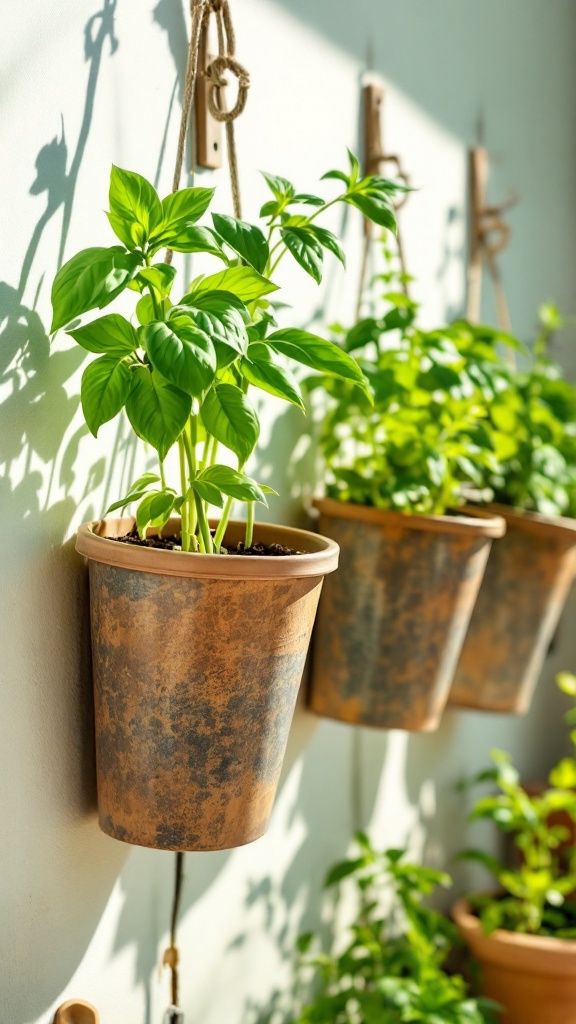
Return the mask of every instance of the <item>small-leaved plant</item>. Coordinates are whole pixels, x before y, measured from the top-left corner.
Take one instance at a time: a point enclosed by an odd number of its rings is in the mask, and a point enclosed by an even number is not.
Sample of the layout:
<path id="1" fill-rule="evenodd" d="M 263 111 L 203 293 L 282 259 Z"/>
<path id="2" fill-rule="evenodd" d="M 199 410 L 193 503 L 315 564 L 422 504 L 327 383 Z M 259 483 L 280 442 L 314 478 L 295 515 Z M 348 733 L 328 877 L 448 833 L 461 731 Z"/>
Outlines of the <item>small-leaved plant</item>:
<path id="1" fill-rule="evenodd" d="M 304 968 L 314 967 L 317 982 L 314 996 L 294 1020 L 293 1024 L 439 1024 L 488 1024 L 496 1021 L 494 1003 L 469 997 L 463 977 L 446 973 L 443 966 L 449 952 L 458 941 L 456 930 L 447 917 L 422 903 L 436 887 L 450 885 L 449 875 L 407 862 L 403 850 L 376 851 L 364 833 L 356 833 L 359 856 L 336 864 L 327 875 L 326 887 L 334 887 L 348 877 L 356 883 L 358 911 L 342 952 L 314 953 L 314 937 L 310 934 L 300 936 L 298 947 Z"/>
<path id="2" fill-rule="evenodd" d="M 509 867 L 492 855 L 475 849 L 462 851 L 460 858 L 478 862 L 489 870 L 497 882 L 498 890 L 493 893 L 474 897 L 471 901 L 487 933 L 499 929 L 530 934 L 576 939 L 576 705 L 565 715 L 575 755 L 562 759 L 549 775 L 549 787 L 532 796 L 523 787 L 508 754 L 497 750 L 492 752 L 493 766 L 477 775 L 473 783 L 494 783 L 499 791 L 480 797 L 470 815 L 471 820 L 484 819 L 492 821 L 497 828 L 510 836 L 516 851 L 515 864 Z M 558 685 L 567 694 L 576 697 L 576 676 L 562 672 L 557 678 Z"/>
<path id="3" fill-rule="evenodd" d="M 331 341 L 292 326 L 277 327 L 270 298 L 280 292 L 274 278 L 286 252 L 318 283 L 321 279 L 325 251 L 344 262 L 344 253 L 336 236 L 318 221 L 335 202 L 349 204 L 380 226 L 394 230 L 393 195 L 404 187 L 377 176 L 361 177 L 357 160 L 350 155 L 350 172 L 330 171 L 323 178 L 334 179 L 342 188 L 331 200 L 298 191 L 285 178 L 263 175 L 272 196 L 261 209 L 262 227 L 214 212 L 211 226 L 198 224 L 212 202 L 213 188 L 189 187 L 160 199 L 154 187 L 140 175 L 114 166 L 111 172 L 108 220 L 121 244 L 85 249 L 70 259 L 57 274 L 52 288 L 53 332 L 63 327 L 77 343 L 97 357 L 84 370 L 81 388 L 82 410 L 92 434 L 124 409 L 135 433 L 158 452 L 158 473 L 147 472 L 132 483 L 129 492 L 111 505 L 107 513 L 137 502 L 136 521 L 141 538 L 151 526 L 161 531 L 173 513 L 181 513 L 181 549 L 224 554 L 222 543 L 234 499 L 247 503 L 246 548 L 252 543 L 254 502 L 266 504 L 268 489 L 245 474 L 245 466 L 259 438 L 258 415 L 247 394 L 251 385 L 303 409 L 300 387 L 286 362 L 301 364 L 325 376 L 344 379 L 359 392 L 368 394 L 366 379 L 353 358 Z M 161 259 L 165 250 L 209 255 L 221 264 L 216 273 L 196 278 L 174 298 L 176 270 Z M 132 317 L 110 312 L 81 325 L 75 321 L 87 312 L 107 307 L 124 292 L 134 295 L 135 307 Z M 178 484 L 167 480 L 164 465 L 167 453 L 177 445 L 180 471 Z M 217 460 L 219 444 L 237 458 L 237 469 Z M 210 530 L 207 514 L 209 505 L 223 510 L 214 534 Z"/>
<path id="4" fill-rule="evenodd" d="M 491 425 L 510 439 L 511 449 L 496 473 L 489 474 L 487 484 L 493 489 L 496 500 L 502 503 L 548 515 L 576 515 L 576 386 L 566 378 L 562 369 L 549 354 L 551 335 L 567 325 L 553 304 L 544 304 L 539 311 L 539 333 L 530 353 L 528 365 L 510 369 L 506 386 L 500 389 L 490 409 Z"/>
<path id="5" fill-rule="evenodd" d="M 373 400 L 345 379 L 311 379 L 307 385 L 312 392 L 321 383 L 329 395 L 328 410 L 319 402 L 318 438 L 326 469 L 326 489 L 328 496 L 344 501 L 407 513 L 443 514 L 473 497 L 491 499 L 486 480 L 498 472 L 501 457 L 510 454 L 509 442 L 491 423 L 488 412 L 500 368 L 504 369 L 498 346 L 513 341 L 501 332 L 484 327 L 471 330 L 463 322 L 439 330 L 423 331 L 416 324 L 418 305 L 399 289 L 400 279 L 393 269 L 380 276 L 385 289 L 379 301 L 381 316 L 363 318 L 349 332 L 336 327 L 343 350 L 354 355 L 370 384 Z M 385 248 L 385 255 L 390 266 L 394 255 Z"/>

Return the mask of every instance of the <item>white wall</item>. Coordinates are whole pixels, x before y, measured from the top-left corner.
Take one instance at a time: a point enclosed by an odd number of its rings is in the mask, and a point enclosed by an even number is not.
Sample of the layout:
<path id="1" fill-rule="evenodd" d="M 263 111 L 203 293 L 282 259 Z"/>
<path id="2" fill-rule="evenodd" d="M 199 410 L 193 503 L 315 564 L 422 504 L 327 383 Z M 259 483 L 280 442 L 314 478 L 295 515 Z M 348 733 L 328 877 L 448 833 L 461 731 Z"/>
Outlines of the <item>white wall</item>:
<path id="1" fill-rule="evenodd" d="M 174 856 L 122 846 L 98 832 L 94 811 L 85 589 L 82 568 L 70 542 L 77 524 L 98 513 L 132 473 L 134 450 L 123 424 L 107 427 L 98 442 L 87 435 L 77 406 L 82 353 L 60 340 L 48 346 L 49 285 L 60 260 L 89 245 L 110 243 L 104 210 L 110 162 L 141 171 L 169 191 L 177 125 L 177 99 L 171 100 L 185 60 L 185 22 L 178 0 L 30 0 L 3 9 L 2 240 L 0 282 L 0 507 L 4 538 L 0 548 L 0 672 L 3 700 L 0 770 L 2 798 L 0 1024 L 46 1024 L 63 998 L 83 997 L 99 1006 L 104 1024 L 157 1024 L 168 1001 L 168 978 L 157 970 L 166 938 Z M 572 0 L 387 0 L 282 0 L 235 0 L 239 55 L 252 71 L 252 92 L 238 132 L 246 215 L 254 215 L 264 194 L 256 169 L 281 173 L 312 190 L 320 173 L 343 160 L 345 146 L 357 144 L 358 84 L 368 53 L 387 82 L 386 139 L 401 154 L 419 189 L 405 211 L 406 248 L 428 324 L 462 307 L 466 151 L 482 108 L 486 142 L 495 155 L 490 196 L 497 201 L 513 186 L 523 201 L 510 215 L 515 241 L 502 261 L 515 327 L 529 336 L 537 302 L 550 296 L 575 311 L 576 11 Z M 270 833 L 255 845 L 232 853 L 188 855 L 181 942 L 183 1002 L 188 1023 L 265 1024 L 276 991 L 288 986 L 294 937 L 317 919 L 319 885 L 328 863 L 343 854 L 353 825 L 367 824 L 382 845 L 409 841 L 414 850 L 444 864 L 463 841 L 462 801 L 453 784 L 484 763 L 490 746 L 506 746 L 528 776 L 544 772 L 559 752 L 561 705 L 550 682 L 555 668 L 576 668 L 570 627 L 571 609 L 531 714 L 524 720 L 449 713 L 439 733 L 427 737 L 354 731 L 298 711 Z M 283 489 L 272 515 L 297 516 L 302 494 L 294 475 L 310 468 L 301 444 L 283 476 L 301 426 L 296 412 L 281 413 L 271 401 L 264 409 L 270 446 L 260 460 L 260 475 Z M 321 292 L 294 273 L 289 285 L 299 318 L 348 318 L 353 308 L 361 230 L 348 218 L 349 283 L 333 267 Z M 230 209 L 224 174 L 218 175 L 221 209 Z M 352 764 L 359 764 L 360 801 L 354 797 Z"/>

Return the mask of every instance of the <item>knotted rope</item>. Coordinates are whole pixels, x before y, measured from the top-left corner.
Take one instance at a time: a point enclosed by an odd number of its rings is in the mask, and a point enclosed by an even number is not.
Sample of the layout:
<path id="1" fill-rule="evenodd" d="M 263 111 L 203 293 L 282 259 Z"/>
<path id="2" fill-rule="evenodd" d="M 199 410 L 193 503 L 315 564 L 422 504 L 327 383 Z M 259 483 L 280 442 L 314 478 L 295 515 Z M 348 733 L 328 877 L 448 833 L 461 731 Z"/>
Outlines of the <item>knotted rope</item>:
<path id="1" fill-rule="evenodd" d="M 190 0 L 191 14 L 191 30 L 185 74 L 184 90 L 172 190 L 177 191 L 180 185 L 187 136 L 198 76 L 198 62 L 202 32 L 208 27 L 210 16 L 215 15 L 218 35 L 218 55 L 210 64 L 205 73 L 210 82 L 208 93 L 208 105 L 211 115 L 218 121 L 226 124 L 227 151 L 234 215 L 241 219 L 242 213 L 236 143 L 234 131 L 234 122 L 245 109 L 250 85 L 249 71 L 236 58 L 236 39 L 228 0 Z M 224 106 L 223 91 L 228 82 L 225 76 L 227 70 L 237 77 L 238 93 L 235 105 L 230 111 Z M 165 263 L 171 263 L 172 253 L 169 249 L 166 254 Z"/>

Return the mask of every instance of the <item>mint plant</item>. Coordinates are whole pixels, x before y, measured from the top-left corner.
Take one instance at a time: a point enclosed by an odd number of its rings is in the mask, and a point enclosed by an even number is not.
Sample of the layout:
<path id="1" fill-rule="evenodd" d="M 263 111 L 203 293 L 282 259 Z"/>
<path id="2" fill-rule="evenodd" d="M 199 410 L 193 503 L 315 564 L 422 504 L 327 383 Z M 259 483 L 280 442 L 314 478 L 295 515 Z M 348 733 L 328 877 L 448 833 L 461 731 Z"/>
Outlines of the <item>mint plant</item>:
<path id="1" fill-rule="evenodd" d="M 485 480 L 498 471 L 500 456 L 509 452 L 489 418 L 489 407 L 494 397 L 493 381 L 483 368 L 490 360 L 497 371 L 502 364 L 496 343 L 509 340 L 499 333 L 483 327 L 477 334 L 460 324 L 434 331 L 423 331 L 416 326 L 417 304 L 395 287 L 402 281 L 393 268 L 379 278 L 384 290 L 379 302 L 382 315 L 363 319 L 348 331 L 335 328 L 344 352 L 353 353 L 370 385 L 374 401 L 345 379 L 313 379 L 307 383 L 310 391 L 321 385 L 329 393 L 328 411 L 321 405 L 318 428 L 319 445 L 326 467 L 326 490 L 329 498 L 409 513 L 442 514 L 465 503 L 471 497 L 492 497 Z M 390 266 L 392 253 L 384 251 Z"/>
<path id="2" fill-rule="evenodd" d="M 507 753 L 496 750 L 491 753 L 493 766 L 477 775 L 471 782 L 496 784 L 497 792 L 480 797 L 470 815 L 471 820 L 489 819 L 500 831 L 511 835 L 517 854 L 517 866 L 504 864 L 490 854 L 473 849 L 463 851 L 459 858 L 479 862 L 494 876 L 499 888 L 497 893 L 474 897 L 472 901 L 487 934 L 499 928 L 522 933 L 576 939 L 576 847 L 573 842 L 576 831 L 576 705 L 565 715 L 575 755 L 562 759 L 549 775 L 550 787 L 538 795 L 529 795 L 521 784 L 519 775 Z M 564 692 L 576 698 L 576 676 L 561 672 L 556 682 Z"/>
<path id="3" fill-rule="evenodd" d="M 313 953 L 314 938 L 310 933 L 300 937 L 298 946 L 304 967 L 313 967 L 317 977 L 316 993 L 294 1020 L 293 1024 L 463 1024 L 496 1024 L 495 1005 L 486 1000 L 470 998 L 463 977 L 446 973 L 443 966 L 449 952 L 458 941 L 456 929 L 444 915 L 426 906 L 423 901 L 436 887 L 450 885 L 450 877 L 430 868 L 407 863 L 403 850 L 375 851 L 365 833 L 356 833 L 359 856 L 334 865 L 326 879 L 326 887 L 334 887 L 349 877 L 356 883 L 358 911 L 343 952 Z"/>
<path id="4" fill-rule="evenodd" d="M 151 526 L 161 531 L 173 513 L 182 515 L 182 550 L 219 554 L 234 499 L 247 503 L 246 548 L 252 544 L 255 503 L 267 504 L 266 494 L 275 493 L 246 475 L 245 466 L 260 437 L 258 416 L 247 394 L 251 385 L 303 409 L 300 387 L 285 361 L 301 364 L 329 378 L 341 378 L 368 395 L 366 379 L 354 359 L 331 341 L 295 327 L 278 327 L 270 297 L 280 290 L 273 278 L 281 261 L 287 253 L 316 281 L 320 283 L 325 251 L 344 262 L 344 254 L 336 235 L 316 222 L 335 202 L 354 206 L 375 223 L 394 230 L 393 195 L 404 187 L 377 176 L 360 177 L 358 161 L 350 154 L 350 172 L 331 171 L 323 177 L 341 183 L 341 191 L 331 200 L 298 191 L 285 178 L 263 175 L 273 197 L 262 206 L 263 227 L 214 212 L 211 226 L 198 224 L 212 202 L 214 189 L 199 187 L 182 189 L 161 200 L 152 185 L 139 175 L 113 166 L 110 183 L 108 220 L 121 245 L 88 248 L 75 255 L 59 271 L 52 286 L 53 332 L 63 328 L 81 346 L 96 356 L 83 373 L 81 391 L 82 410 L 90 431 L 96 436 L 101 426 L 125 410 L 135 434 L 158 451 L 158 473 L 145 473 L 132 483 L 129 492 L 110 506 L 106 514 L 137 502 L 136 521 L 141 538 Z M 196 278 L 176 301 L 172 297 L 177 271 L 159 258 L 165 248 L 182 253 L 205 253 L 221 263 L 218 272 Z M 73 321 L 90 311 L 107 307 L 124 292 L 135 293 L 134 317 L 112 311 L 81 325 Z M 168 482 L 164 466 L 167 453 L 178 446 L 180 477 L 177 483 Z M 237 469 L 218 462 L 219 444 L 235 454 Z M 223 510 L 215 534 L 210 531 L 207 514 L 209 505 Z"/>
<path id="5" fill-rule="evenodd" d="M 549 345 L 552 334 L 566 326 L 568 321 L 564 320 L 552 304 L 544 304 L 539 311 L 539 332 L 530 355 L 528 366 L 510 371 L 506 387 L 501 389 L 490 411 L 490 419 L 495 429 L 506 432 L 512 442 L 512 450 L 496 474 L 491 474 L 487 482 L 492 487 L 497 501 L 548 515 L 576 515 L 576 386 L 566 379 L 561 367 L 549 356 Z"/>

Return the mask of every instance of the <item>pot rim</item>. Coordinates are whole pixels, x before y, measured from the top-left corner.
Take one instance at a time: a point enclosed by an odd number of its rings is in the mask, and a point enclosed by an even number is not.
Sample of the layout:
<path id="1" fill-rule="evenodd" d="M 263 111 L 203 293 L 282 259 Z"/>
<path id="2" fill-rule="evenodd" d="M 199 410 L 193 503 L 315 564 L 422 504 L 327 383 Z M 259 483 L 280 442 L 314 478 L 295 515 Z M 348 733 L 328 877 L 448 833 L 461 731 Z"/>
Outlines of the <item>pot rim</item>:
<path id="1" fill-rule="evenodd" d="M 460 510 L 462 514 L 446 515 L 410 514 L 347 502 L 343 502 L 329 498 L 313 498 L 313 505 L 320 513 L 337 518 L 387 525 L 401 526 L 406 529 L 447 533 L 476 535 L 492 538 L 501 538 L 506 533 L 506 521 L 502 515 L 485 509 L 467 505 Z"/>
<path id="2" fill-rule="evenodd" d="M 535 533 L 540 536 L 547 535 L 569 540 L 576 545 L 576 519 L 562 516 L 548 516 L 535 512 L 497 503 L 491 503 L 484 508 L 491 511 L 505 520 L 508 525 L 518 528 L 528 533 Z"/>
<path id="3" fill-rule="evenodd" d="M 455 902 L 452 908 L 452 915 L 455 922 L 472 947 L 477 947 L 489 955 L 490 961 L 497 961 L 504 957 L 509 962 L 512 957 L 519 960 L 523 957 L 530 958 L 537 957 L 542 967 L 542 973 L 552 973 L 552 970 L 544 970 L 546 962 L 562 960 L 562 965 L 558 973 L 573 972 L 576 959 L 576 940 L 525 934 L 499 929 L 487 935 L 483 930 L 479 919 L 473 912 L 468 898 L 462 897 Z"/>
<path id="4" fill-rule="evenodd" d="M 338 565 L 339 545 L 330 539 L 310 531 L 266 523 L 258 523 L 257 528 L 267 544 L 279 540 L 291 547 L 304 549 L 304 554 L 281 556 L 206 555 L 201 553 L 164 550 L 111 542 L 110 537 L 119 536 L 130 531 L 136 522 L 134 516 L 96 520 L 81 525 L 77 531 L 76 550 L 90 560 L 130 570 L 158 575 L 224 579 L 269 579 L 321 577 L 335 570 Z M 245 523 L 231 519 L 227 531 L 244 533 Z M 181 517 L 172 517 L 165 526 L 181 529 Z"/>

